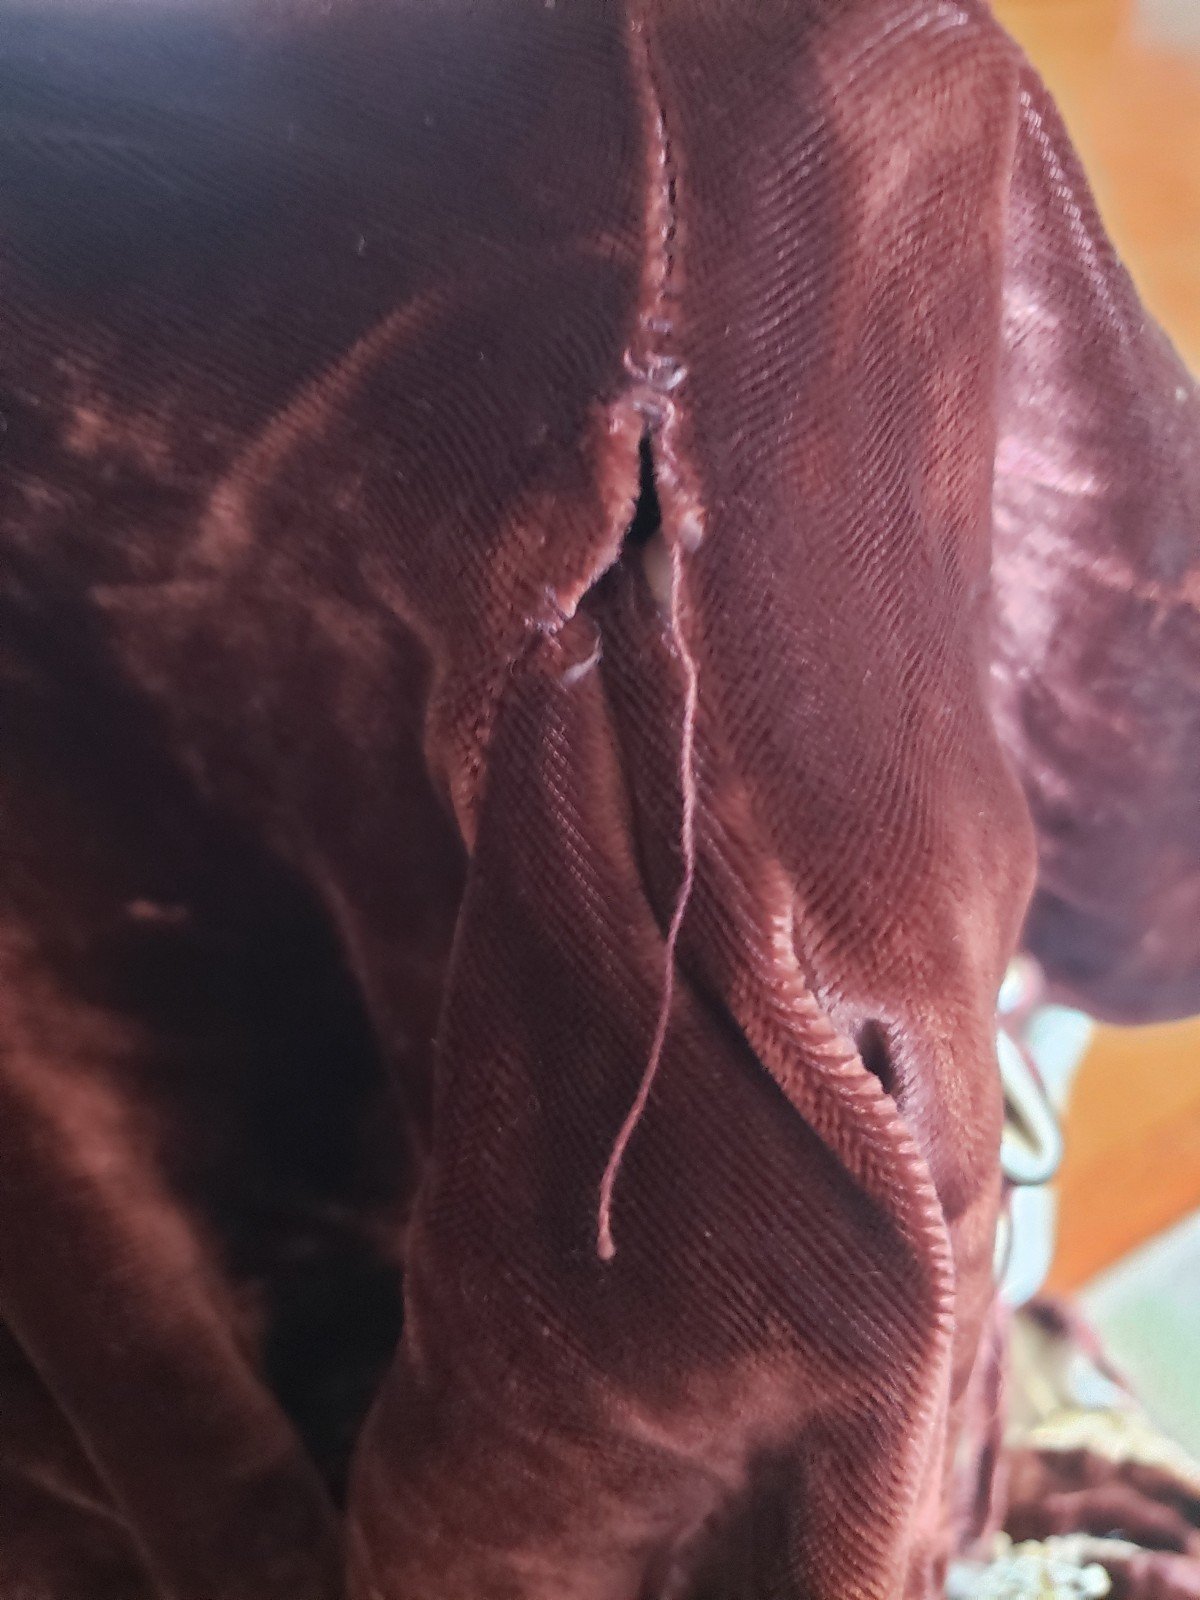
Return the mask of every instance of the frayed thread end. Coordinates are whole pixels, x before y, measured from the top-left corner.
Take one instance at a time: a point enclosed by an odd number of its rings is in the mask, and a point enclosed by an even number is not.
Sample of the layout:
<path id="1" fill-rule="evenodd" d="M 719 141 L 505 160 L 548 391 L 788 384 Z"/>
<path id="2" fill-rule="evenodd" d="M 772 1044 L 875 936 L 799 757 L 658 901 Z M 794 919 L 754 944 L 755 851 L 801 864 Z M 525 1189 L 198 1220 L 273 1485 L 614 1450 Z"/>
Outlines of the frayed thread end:
<path id="1" fill-rule="evenodd" d="M 696 814 L 695 735 L 698 700 L 698 669 L 682 626 L 684 550 L 677 540 L 671 547 L 670 626 L 674 644 L 683 669 L 685 687 L 680 744 L 680 774 L 681 796 L 680 842 L 683 871 L 664 945 L 662 985 L 654 1033 L 638 1090 L 614 1142 L 601 1180 L 597 1217 L 597 1257 L 608 1263 L 616 1256 L 612 1217 L 615 1184 L 631 1139 L 643 1115 L 662 1060 L 674 997 L 676 955 L 680 932 L 694 886 L 696 869 L 695 818 Z"/>

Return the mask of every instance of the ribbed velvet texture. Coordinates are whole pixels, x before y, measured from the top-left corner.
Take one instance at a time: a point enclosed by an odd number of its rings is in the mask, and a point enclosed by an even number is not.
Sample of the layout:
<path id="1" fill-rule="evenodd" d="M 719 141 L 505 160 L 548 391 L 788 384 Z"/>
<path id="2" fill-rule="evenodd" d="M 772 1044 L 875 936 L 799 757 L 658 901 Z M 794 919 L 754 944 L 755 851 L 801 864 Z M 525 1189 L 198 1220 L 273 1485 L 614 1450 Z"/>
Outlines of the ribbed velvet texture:
<path id="1" fill-rule="evenodd" d="M 1055 111 L 1014 45 L 972 0 L 0 0 L 0 1593 L 21 1600 L 921 1600 L 938 1592 L 976 1460 L 969 1423 L 991 1316 L 1001 1106 L 993 1005 L 1021 931 L 1061 996 L 1126 1021 L 1200 1010 L 1200 400 L 1111 253 Z M 601 1177 L 649 1062 L 666 979 L 664 943 L 689 854 L 695 867 L 672 964 L 665 1046 L 612 1184 L 612 1259 L 598 1250 Z"/>

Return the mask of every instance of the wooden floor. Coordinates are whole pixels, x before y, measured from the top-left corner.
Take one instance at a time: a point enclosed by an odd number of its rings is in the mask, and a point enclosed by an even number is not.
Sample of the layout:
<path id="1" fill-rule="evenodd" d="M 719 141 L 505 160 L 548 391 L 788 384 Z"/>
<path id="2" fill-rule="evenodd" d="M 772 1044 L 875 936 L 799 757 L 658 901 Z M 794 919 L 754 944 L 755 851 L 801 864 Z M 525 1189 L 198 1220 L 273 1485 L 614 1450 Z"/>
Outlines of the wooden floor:
<path id="1" fill-rule="evenodd" d="M 998 0 L 996 11 L 1034 59 L 1058 99 L 1089 169 L 1105 219 L 1150 308 L 1171 332 L 1184 357 L 1200 372 L 1200 0 Z M 1200 1021 L 1167 1028 L 1100 1032 L 1078 1079 L 1068 1125 L 1067 1157 L 1060 1183 L 1061 1219 L 1055 1285 L 1074 1288 L 1138 1244 L 1200 1206 Z"/>

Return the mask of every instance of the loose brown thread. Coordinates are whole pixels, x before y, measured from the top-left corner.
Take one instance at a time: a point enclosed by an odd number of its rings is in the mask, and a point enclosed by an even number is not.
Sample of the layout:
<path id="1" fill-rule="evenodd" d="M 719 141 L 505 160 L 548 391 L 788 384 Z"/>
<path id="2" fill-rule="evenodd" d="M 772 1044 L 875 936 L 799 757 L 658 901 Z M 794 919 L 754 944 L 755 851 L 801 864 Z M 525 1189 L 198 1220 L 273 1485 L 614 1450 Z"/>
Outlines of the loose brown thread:
<path id="1" fill-rule="evenodd" d="M 698 700 L 698 670 L 682 626 L 683 598 L 683 549 L 677 541 L 671 549 L 670 623 L 674 644 L 684 672 L 685 686 L 680 745 L 681 816 L 680 843 L 683 866 L 682 875 L 664 946 L 662 985 L 656 1024 L 647 1060 L 635 1098 L 616 1137 L 601 1180 L 597 1222 L 597 1257 L 610 1262 L 617 1253 L 612 1230 L 612 1212 L 615 1184 L 629 1144 L 645 1110 L 662 1059 L 674 997 L 676 954 L 680 932 L 694 886 L 696 870 L 695 816 L 697 800 L 695 768 L 695 730 Z"/>

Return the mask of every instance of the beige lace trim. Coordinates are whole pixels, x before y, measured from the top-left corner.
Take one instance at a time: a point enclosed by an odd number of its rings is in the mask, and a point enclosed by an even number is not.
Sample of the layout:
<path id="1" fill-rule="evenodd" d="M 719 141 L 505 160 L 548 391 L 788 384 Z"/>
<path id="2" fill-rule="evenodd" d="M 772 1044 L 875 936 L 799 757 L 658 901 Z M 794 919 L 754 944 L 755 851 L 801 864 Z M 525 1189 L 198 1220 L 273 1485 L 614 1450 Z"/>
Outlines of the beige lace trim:
<path id="1" fill-rule="evenodd" d="M 999 1535 L 991 1561 L 984 1563 L 960 1562 L 951 1567 L 946 1586 L 947 1600 L 1099 1600 L 1110 1592 L 1111 1580 L 1107 1571 L 1094 1558 L 1098 1540 L 1072 1536 L 1015 1544 L 1005 1535 Z M 1130 1547 L 1112 1542 L 1113 1553 L 1125 1553 Z"/>

